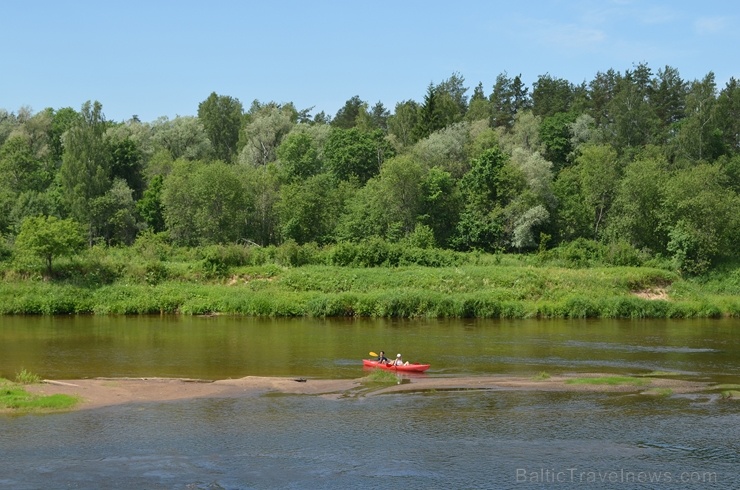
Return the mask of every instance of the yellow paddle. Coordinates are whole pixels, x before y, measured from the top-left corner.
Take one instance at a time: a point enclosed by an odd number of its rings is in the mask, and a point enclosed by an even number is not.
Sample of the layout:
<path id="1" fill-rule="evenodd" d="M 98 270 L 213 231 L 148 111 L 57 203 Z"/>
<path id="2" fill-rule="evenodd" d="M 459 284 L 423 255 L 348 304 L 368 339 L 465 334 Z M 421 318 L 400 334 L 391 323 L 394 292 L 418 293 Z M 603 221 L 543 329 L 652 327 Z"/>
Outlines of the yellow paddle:
<path id="1" fill-rule="evenodd" d="M 379 357 L 377 356 L 379 355 L 374 352 L 369 352 L 369 355 L 373 357 Z"/>

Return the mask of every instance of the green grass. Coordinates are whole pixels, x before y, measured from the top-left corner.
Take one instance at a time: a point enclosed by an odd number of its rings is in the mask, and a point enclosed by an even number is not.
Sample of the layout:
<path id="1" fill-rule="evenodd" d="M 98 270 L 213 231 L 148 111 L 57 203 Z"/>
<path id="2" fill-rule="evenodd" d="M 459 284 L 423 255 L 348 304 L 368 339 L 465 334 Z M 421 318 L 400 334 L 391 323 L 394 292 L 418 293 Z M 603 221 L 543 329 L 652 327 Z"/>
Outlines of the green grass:
<path id="1" fill-rule="evenodd" d="M 379 369 L 375 369 L 362 379 L 364 384 L 397 384 L 399 379 L 397 375 L 393 372 L 387 370 Z"/>
<path id="2" fill-rule="evenodd" d="M 541 381 L 546 380 L 551 378 L 551 375 L 545 371 L 542 371 L 530 379 L 537 381 Z"/>
<path id="3" fill-rule="evenodd" d="M 23 413 L 53 411 L 66 410 L 75 406 L 79 401 L 79 399 L 68 395 L 58 394 L 46 396 L 33 394 L 27 391 L 20 385 L 4 379 L 0 379 L 0 411 L 19 413 Z"/>
<path id="4" fill-rule="evenodd" d="M 170 249 L 159 255 L 156 247 L 136 255 L 136 249 L 92 248 L 82 262 L 60 260 L 58 277 L 44 282 L 39 274 L 5 270 L 0 286 L 0 315 L 25 314 L 178 314 L 195 315 L 213 313 L 255 316 L 430 318 L 703 318 L 740 315 L 740 300 L 734 287 L 736 272 L 729 272 L 726 280 L 713 276 L 711 281 L 686 280 L 662 268 L 613 266 L 569 268 L 519 255 L 453 254 L 448 262 L 435 267 L 410 264 L 390 267 L 329 266 L 331 250 L 318 252 L 306 265 L 295 266 L 282 259 L 281 249 L 244 251 L 243 247 L 227 246 L 188 250 Z M 668 300 L 651 300 L 636 296 L 634 292 L 657 289 L 668 291 Z"/>
<path id="5" fill-rule="evenodd" d="M 23 368 L 19 373 L 16 374 L 16 383 L 21 384 L 33 384 L 41 382 L 41 377 L 34 373 L 30 372 Z"/>
<path id="6" fill-rule="evenodd" d="M 576 384 L 599 385 L 627 385 L 642 386 L 650 382 L 646 380 L 629 376 L 607 376 L 603 377 L 588 377 L 571 379 L 566 381 L 567 384 Z"/>

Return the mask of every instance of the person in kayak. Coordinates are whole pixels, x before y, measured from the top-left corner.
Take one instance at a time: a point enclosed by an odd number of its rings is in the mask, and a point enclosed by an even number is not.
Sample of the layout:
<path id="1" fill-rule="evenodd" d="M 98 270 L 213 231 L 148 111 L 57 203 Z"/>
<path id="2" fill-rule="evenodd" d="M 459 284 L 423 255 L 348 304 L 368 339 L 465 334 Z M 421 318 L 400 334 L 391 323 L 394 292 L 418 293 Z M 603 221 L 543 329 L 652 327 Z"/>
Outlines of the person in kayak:
<path id="1" fill-rule="evenodd" d="M 407 365 L 410 363 L 406 362 L 404 364 L 404 362 L 400 353 L 398 354 L 397 354 L 396 358 L 392 363 L 392 365 L 400 366 L 403 365 Z"/>
<path id="2" fill-rule="evenodd" d="M 377 361 L 380 362 L 388 363 L 389 361 L 389 360 L 385 355 L 384 351 L 381 350 L 378 356 Z"/>

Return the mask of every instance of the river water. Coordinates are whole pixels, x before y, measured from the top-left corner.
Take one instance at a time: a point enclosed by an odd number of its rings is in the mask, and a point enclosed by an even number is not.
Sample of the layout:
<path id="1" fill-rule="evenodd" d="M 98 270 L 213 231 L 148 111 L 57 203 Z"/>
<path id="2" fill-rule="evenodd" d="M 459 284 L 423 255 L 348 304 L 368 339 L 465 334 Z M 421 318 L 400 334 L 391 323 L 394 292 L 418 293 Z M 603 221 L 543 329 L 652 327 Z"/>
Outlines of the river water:
<path id="1" fill-rule="evenodd" d="M 497 390 L 412 393 L 340 398 L 276 394 L 129 405 L 48 415 L 0 416 L 0 488 L 204 488 L 420 488 L 740 488 L 740 401 L 723 399 L 716 393 L 662 396 L 616 393 L 562 393 Z M 146 317 L 4 317 L 0 319 L 0 375 L 10 378 L 23 368 L 56 379 L 102 376 L 174 376 L 214 379 L 252 375 L 300 376 L 310 378 L 356 378 L 365 375 L 359 360 L 370 351 L 402 352 L 405 359 L 432 363 L 428 376 L 561 374 L 579 372 L 638 374 L 660 371 L 681 379 L 740 384 L 740 324 L 739 320 L 625 321 L 409 321 Z"/>

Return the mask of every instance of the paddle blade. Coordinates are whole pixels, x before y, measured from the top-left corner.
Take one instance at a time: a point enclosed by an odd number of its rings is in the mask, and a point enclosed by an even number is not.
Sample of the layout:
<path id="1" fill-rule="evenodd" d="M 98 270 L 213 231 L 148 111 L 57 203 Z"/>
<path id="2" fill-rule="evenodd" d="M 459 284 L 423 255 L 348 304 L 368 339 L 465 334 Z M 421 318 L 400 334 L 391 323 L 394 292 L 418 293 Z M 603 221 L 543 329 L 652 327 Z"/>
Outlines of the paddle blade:
<path id="1" fill-rule="evenodd" d="M 369 355 L 373 357 L 379 357 L 377 356 L 379 355 L 374 352 L 369 352 Z"/>

